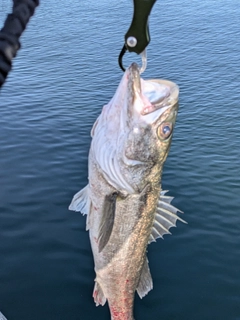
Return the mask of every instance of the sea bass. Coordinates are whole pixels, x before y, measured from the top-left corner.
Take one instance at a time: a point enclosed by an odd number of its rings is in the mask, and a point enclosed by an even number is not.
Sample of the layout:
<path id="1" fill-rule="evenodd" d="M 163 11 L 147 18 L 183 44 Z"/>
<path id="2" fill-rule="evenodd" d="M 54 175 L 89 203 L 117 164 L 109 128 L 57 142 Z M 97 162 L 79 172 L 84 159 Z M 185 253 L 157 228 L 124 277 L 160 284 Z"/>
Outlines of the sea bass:
<path id="1" fill-rule="evenodd" d="M 161 180 L 163 165 L 169 152 L 178 106 L 178 98 L 179 90 L 177 85 L 167 80 L 152 80 L 144 81 L 140 77 L 138 64 L 133 63 L 125 72 L 116 92 L 110 102 L 104 106 L 100 115 L 93 126 L 91 133 L 92 139 L 89 155 L 89 184 L 75 195 L 69 207 L 70 210 L 79 211 L 83 214 L 87 214 L 86 228 L 89 232 L 94 259 L 96 276 L 93 294 L 96 305 L 104 305 L 108 300 L 112 320 L 133 320 L 133 309 L 135 290 L 142 299 L 151 290 L 153 286 L 146 253 L 147 244 L 169 232 L 169 228 L 176 225 L 177 219 L 184 221 L 176 215 L 179 210 L 170 204 L 172 197 L 166 196 L 165 192 L 161 190 Z"/>

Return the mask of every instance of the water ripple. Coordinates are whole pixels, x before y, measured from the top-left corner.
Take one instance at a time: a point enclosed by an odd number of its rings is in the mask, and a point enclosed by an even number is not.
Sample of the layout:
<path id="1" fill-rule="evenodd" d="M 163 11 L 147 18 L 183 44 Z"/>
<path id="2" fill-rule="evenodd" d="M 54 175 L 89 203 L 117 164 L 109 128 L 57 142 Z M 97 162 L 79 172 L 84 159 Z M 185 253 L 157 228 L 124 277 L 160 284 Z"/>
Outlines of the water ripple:
<path id="1" fill-rule="evenodd" d="M 23 319 L 30 320 L 51 319 L 66 320 L 109 319 L 108 308 L 95 308 L 91 295 L 94 282 L 93 261 L 84 217 L 76 213 L 70 213 L 67 208 L 74 193 L 87 184 L 87 161 L 90 138 L 90 130 L 102 107 L 112 96 L 122 75 L 117 63 L 117 58 L 132 16 L 132 1 L 67 1 L 58 6 L 52 0 L 41 3 L 22 38 L 22 47 L 13 65 L 13 70 L 1 92 L 0 136 L 1 140 L 0 175 L 1 184 L 0 201 L 0 263 L 0 309 L 8 319 Z M 142 300 L 136 298 L 136 319 L 154 319 L 239 320 L 239 297 L 240 283 L 237 270 L 240 264 L 239 213 L 240 129 L 238 125 L 240 64 L 239 59 L 239 36 L 240 32 L 238 0 L 224 1 L 206 0 L 200 2 L 196 0 L 180 2 L 167 0 L 155 3 L 150 20 L 151 42 L 148 49 L 148 67 L 143 76 L 147 78 L 166 78 L 178 83 L 180 90 L 180 107 L 171 150 L 164 168 L 162 185 L 175 197 L 172 203 L 182 210 L 188 225 L 179 224 L 172 231 L 172 236 L 149 246 L 150 267 L 154 282 L 154 290 Z M 9 0 L 1 4 L 0 21 L 11 8 Z M 135 57 L 129 54 L 124 57 L 124 65 L 130 64 Z"/>

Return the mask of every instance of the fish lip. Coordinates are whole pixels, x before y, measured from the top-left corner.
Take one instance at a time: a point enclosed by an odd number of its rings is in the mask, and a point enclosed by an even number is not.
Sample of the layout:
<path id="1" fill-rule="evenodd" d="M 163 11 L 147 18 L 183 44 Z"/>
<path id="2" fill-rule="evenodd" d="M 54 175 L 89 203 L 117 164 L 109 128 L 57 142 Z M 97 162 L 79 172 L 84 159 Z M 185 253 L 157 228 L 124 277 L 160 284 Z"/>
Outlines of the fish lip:
<path id="1" fill-rule="evenodd" d="M 166 110 L 171 108 L 175 105 L 169 104 L 164 104 L 165 98 L 162 99 L 156 103 L 152 103 L 146 108 L 142 110 L 141 114 L 142 116 L 146 116 L 152 113 L 153 113 L 157 112 L 161 114 L 160 115 L 166 111 Z"/>
<path id="2" fill-rule="evenodd" d="M 133 98 L 142 91 L 141 88 L 140 71 L 140 69 L 138 65 L 135 62 L 131 64 L 129 68 L 129 77 L 130 91 L 132 92 Z"/>

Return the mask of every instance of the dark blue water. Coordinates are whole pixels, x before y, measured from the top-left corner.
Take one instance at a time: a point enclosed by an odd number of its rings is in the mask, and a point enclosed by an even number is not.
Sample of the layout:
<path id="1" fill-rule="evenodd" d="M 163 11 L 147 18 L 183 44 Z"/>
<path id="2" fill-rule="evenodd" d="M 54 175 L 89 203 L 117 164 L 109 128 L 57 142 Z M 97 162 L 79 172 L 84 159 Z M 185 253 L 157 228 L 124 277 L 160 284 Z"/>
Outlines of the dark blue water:
<path id="1" fill-rule="evenodd" d="M 117 58 L 123 43 L 123 37 L 130 24 L 132 12 L 132 0 L 79 1 L 75 0 L 59 1 L 48 0 L 41 3 L 22 38 L 22 48 L 14 62 L 13 70 L 0 94 L 0 311 L 10 320 L 75 320 L 110 319 L 107 306 L 96 308 L 91 297 L 94 277 L 92 256 L 84 217 L 67 209 L 73 194 L 87 184 L 87 160 L 91 127 L 102 107 L 112 97 L 122 75 L 117 63 Z M 188 225 L 178 224 L 178 228 L 171 229 L 173 235 L 148 246 L 150 266 L 155 288 L 142 300 L 136 297 L 135 310 L 136 320 L 240 320 L 240 126 L 240 45 L 239 0 L 184 0 L 158 0 L 154 7 L 150 18 L 151 40 L 148 51 L 148 67 L 143 76 L 147 78 L 166 78 L 176 82 L 180 87 L 180 109 L 171 150 L 164 169 L 163 186 L 175 197 L 174 204 L 184 211 L 184 219 L 188 221 Z M 11 0 L 3 0 L 0 6 L 0 24 L 11 7 Z M 128 55 L 124 61 L 125 66 L 134 60 L 139 61 L 134 55 Z"/>

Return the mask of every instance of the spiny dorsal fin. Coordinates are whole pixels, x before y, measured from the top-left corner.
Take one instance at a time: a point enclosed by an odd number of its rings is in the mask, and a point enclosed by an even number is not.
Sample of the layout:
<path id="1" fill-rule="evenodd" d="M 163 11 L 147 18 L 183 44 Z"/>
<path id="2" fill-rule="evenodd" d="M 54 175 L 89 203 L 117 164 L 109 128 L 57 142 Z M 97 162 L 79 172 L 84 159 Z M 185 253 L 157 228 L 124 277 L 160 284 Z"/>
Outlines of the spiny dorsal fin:
<path id="1" fill-rule="evenodd" d="M 114 193 L 109 195 L 105 196 L 104 202 L 102 208 L 101 221 L 99 229 L 98 241 L 99 245 L 99 253 L 101 252 L 106 245 L 109 239 L 112 232 L 115 216 L 116 203 L 116 199 L 118 195 L 115 191 Z"/>
<path id="2" fill-rule="evenodd" d="M 70 205 L 69 206 L 69 210 L 81 212 L 84 215 L 89 213 L 90 211 L 91 204 L 91 200 L 89 196 L 89 186 L 87 185 L 77 193 L 74 196 Z"/>
<path id="3" fill-rule="evenodd" d="M 147 258 L 146 256 L 145 261 L 142 270 L 138 286 L 136 290 L 140 298 L 142 298 L 146 295 L 147 295 L 150 290 L 152 290 L 153 286 L 152 278 L 151 276 Z"/>
<path id="4" fill-rule="evenodd" d="M 157 207 L 155 216 L 155 220 L 152 228 L 152 232 L 150 236 L 149 243 L 153 241 L 156 241 L 157 238 L 163 238 L 164 233 L 165 234 L 171 234 L 168 230 L 172 227 L 176 227 L 176 221 L 179 220 L 183 222 L 183 223 L 187 223 L 177 215 L 177 212 L 183 212 L 171 205 L 171 200 L 172 202 L 173 197 L 166 196 L 164 195 L 168 192 L 166 191 L 161 191 L 160 196 Z"/>

